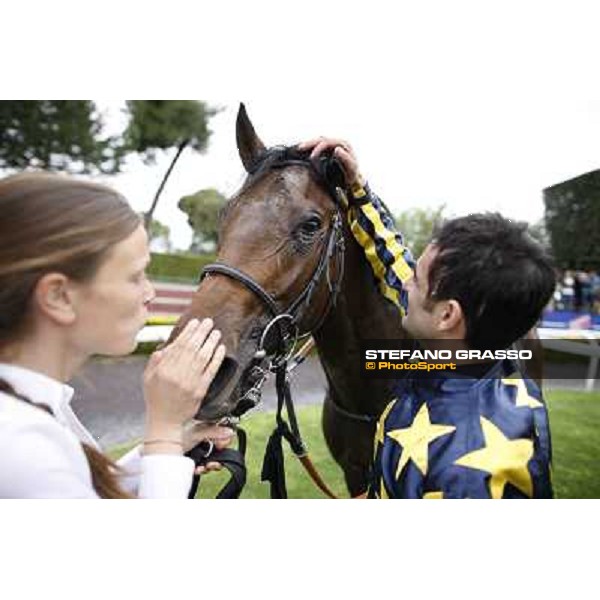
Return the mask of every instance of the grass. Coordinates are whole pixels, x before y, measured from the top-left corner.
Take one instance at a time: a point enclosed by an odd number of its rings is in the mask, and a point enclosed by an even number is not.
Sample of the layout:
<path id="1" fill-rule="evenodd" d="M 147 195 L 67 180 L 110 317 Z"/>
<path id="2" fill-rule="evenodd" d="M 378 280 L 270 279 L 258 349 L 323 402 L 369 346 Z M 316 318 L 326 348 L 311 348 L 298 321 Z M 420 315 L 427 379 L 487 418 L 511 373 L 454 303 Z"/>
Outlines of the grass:
<path id="1" fill-rule="evenodd" d="M 553 480 L 556 498 L 600 498 L 600 393 L 596 392 L 592 393 L 556 390 L 547 393 L 553 449 Z"/>
<path id="2" fill-rule="evenodd" d="M 242 494 L 241 498 L 270 498 L 269 483 L 260 481 L 260 476 L 265 448 L 269 437 L 274 427 L 274 413 L 268 413 L 256 413 L 243 420 L 243 427 L 247 434 L 248 445 L 246 454 L 247 482 Z M 304 440 L 308 447 L 311 459 L 328 486 L 339 496 L 347 497 L 348 493 L 345 487 L 342 472 L 329 453 L 321 433 L 321 415 L 320 406 L 299 407 L 298 414 L 299 425 Z M 299 462 L 289 450 L 287 442 L 283 441 L 287 489 L 289 498 L 322 498 L 326 497 L 315 486 Z M 229 479 L 228 471 L 208 474 L 202 478 L 197 498 L 213 498 Z M 108 452 L 114 459 L 133 447 L 131 443 L 114 447 Z"/>
<path id="3" fill-rule="evenodd" d="M 555 497 L 560 498 L 600 498 L 600 393 L 552 390 L 546 393 L 549 410 L 554 459 L 553 478 Z M 328 485 L 341 497 L 348 497 L 341 471 L 331 457 L 325 445 L 320 428 L 320 407 L 316 406 L 299 407 L 298 414 L 301 431 L 315 465 Z M 260 473 L 265 446 L 274 425 L 274 413 L 257 413 L 244 420 L 244 428 L 248 435 L 247 465 L 249 478 L 241 498 L 269 498 L 269 485 L 260 481 Z M 289 498 L 324 498 L 323 494 L 318 490 L 297 460 L 287 449 L 287 444 L 284 440 L 287 487 Z M 198 498 L 213 498 L 228 479 L 227 471 L 203 476 Z M 111 449 L 110 455 L 117 458 L 133 445 L 126 444 Z"/>

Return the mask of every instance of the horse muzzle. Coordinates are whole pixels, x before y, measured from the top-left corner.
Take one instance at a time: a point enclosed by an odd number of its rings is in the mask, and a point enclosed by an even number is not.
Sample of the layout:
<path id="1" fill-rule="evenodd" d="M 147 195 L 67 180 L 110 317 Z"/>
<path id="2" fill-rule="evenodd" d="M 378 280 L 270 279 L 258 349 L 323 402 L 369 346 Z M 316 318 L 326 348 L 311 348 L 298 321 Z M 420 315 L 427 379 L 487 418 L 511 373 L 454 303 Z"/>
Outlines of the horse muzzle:
<path id="1" fill-rule="evenodd" d="M 235 357 L 230 356 L 226 356 L 210 386 L 196 416 L 197 420 L 208 421 L 217 421 L 231 413 L 232 406 L 231 398 L 233 398 L 236 384 L 236 375 L 239 371 L 239 364 Z"/>

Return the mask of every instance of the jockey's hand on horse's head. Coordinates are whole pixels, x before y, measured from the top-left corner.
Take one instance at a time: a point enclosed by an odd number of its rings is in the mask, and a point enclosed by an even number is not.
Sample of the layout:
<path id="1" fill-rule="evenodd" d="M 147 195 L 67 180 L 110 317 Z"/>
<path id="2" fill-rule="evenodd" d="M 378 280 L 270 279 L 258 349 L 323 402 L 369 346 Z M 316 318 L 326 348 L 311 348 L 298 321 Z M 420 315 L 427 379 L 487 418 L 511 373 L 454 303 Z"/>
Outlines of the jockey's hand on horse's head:
<path id="1" fill-rule="evenodd" d="M 330 151 L 334 157 L 338 159 L 344 171 L 347 185 L 350 190 L 364 185 L 364 180 L 360 174 L 357 159 L 351 145 L 346 141 L 335 138 L 320 137 L 297 144 L 298 149 L 302 151 L 311 151 L 310 158 L 313 160 L 317 159 L 321 153 Z"/>

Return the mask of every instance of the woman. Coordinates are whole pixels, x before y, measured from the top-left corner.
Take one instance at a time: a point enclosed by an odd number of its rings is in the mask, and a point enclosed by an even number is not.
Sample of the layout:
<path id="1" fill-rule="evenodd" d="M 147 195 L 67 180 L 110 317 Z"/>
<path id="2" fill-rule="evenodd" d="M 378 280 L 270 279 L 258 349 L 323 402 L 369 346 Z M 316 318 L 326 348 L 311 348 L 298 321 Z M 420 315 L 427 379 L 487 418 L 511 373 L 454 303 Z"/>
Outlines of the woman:
<path id="1" fill-rule="evenodd" d="M 187 497 L 194 473 L 194 463 L 182 453 L 206 437 L 212 437 L 219 447 L 229 443 L 232 433 L 229 429 L 212 427 L 184 429 L 196 413 L 225 355 L 225 347 L 219 343 L 220 335 L 210 320 L 191 321 L 174 343 L 152 355 L 143 376 L 146 416 L 144 442 L 116 464 L 102 454 L 93 438 L 68 407 L 73 391 L 66 383 L 92 354 L 119 356 L 134 351 L 136 334 L 146 322 L 148 304 L 155 294 L 144 272 L 150 259 L 146 233 L 139 217 L 119 194 L 106 187 L 57 175 L 27 173 L 0 180 L 0 498 L 66 498 Z"/>

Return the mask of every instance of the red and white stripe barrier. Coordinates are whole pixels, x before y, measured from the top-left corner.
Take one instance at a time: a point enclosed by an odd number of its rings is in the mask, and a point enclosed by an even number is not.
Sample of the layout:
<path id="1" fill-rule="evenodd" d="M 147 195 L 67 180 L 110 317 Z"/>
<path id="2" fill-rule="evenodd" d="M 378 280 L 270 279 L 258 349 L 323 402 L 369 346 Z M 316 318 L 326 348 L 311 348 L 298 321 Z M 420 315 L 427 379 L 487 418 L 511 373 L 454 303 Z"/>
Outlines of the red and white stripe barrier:
<path id="1" fill-rule="evenodd" d="M 156 297 L 150 304 L 148 308 L 151 315 L 178 316 L 182 314 L 190 304 L 194 292 L 197 286 L 153 281 L 152 284 L 156 293 Z"/>

